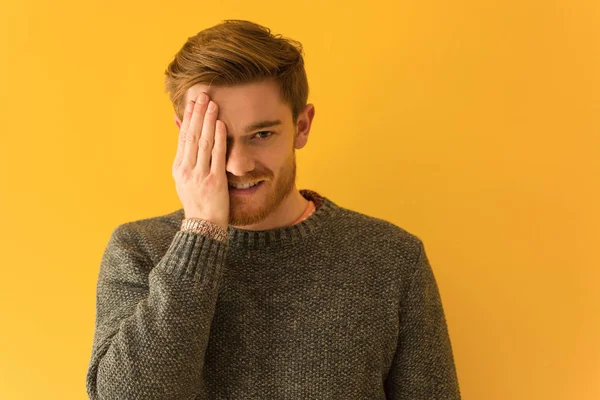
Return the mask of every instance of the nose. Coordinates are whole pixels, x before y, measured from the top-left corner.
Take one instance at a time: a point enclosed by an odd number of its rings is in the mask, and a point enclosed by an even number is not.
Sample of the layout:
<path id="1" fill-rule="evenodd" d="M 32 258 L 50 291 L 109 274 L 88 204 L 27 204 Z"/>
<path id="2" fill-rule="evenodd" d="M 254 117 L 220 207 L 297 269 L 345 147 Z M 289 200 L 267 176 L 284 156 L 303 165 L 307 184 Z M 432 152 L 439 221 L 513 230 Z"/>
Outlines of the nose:
<path id="1" fill-rule="evenodd" d="M 231 143 L 227 143 L 226 162 L 226 171 L 237 176 L 244 176 L 249 172 L 254 170 L 255 164 L 251 157 L 251 153 L 238 142 L 237 144 Z"/>

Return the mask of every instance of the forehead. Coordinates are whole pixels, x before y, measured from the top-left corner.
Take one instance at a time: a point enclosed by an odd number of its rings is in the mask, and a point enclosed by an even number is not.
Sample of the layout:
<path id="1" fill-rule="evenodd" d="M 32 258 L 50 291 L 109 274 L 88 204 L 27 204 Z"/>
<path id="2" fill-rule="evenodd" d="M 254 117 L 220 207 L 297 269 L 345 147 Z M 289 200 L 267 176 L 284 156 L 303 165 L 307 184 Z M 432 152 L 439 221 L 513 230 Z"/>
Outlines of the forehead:
<path id="1" fill-rule="evenodd" d="M 285 119 L 285 115 L 289 112 L 291 117 L 291 111 L 288 105 L 282 102 L 277 83 L 271 80 L 266 81 L 235 85 L 231 86 L 210 86 L 206 84 L 197 84 L 189 88 L 186 93 L 186 103 L 192 99 L 196 99 L 199 94 L 205 92 L 219 107 L 219 119 L 227 119 L 231 122 L 236 122 L 232 120 L 244 120 L 247 122 L 259 118 L 270 119 Z"/>

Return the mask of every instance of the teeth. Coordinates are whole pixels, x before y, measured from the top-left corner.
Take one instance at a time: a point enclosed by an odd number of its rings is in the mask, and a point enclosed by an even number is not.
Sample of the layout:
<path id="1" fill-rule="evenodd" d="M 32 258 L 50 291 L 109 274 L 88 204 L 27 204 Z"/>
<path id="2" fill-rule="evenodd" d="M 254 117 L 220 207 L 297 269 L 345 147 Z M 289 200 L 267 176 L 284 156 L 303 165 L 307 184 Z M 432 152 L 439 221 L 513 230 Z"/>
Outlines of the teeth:
<path id="1" fill-rule="evenodd" d="M 236 185 L 229 183 L 229 186 L 238 189 L 246 189 L 256 185 L 259 183 L 260 183 L 260 181 L 258 182 L 252 183 L 240 185 Z"/>

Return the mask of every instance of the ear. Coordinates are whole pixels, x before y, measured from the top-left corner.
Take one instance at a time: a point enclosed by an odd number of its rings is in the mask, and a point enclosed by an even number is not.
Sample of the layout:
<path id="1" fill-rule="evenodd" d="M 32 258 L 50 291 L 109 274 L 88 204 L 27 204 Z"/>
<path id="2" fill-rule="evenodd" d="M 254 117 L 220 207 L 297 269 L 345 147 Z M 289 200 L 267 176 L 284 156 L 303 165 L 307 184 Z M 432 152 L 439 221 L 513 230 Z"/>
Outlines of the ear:
<path id="1" fill-rule="evenodd" d="M 174 117 L 175 123 L 178 129 L 180 129 L 181 123 L 181 122 L 176 114 L 174 114 Z"/>
<path id="2" fill-rule="evenodd" d="M 296 124 L 296 132 L 294 142 L 294 148 L 299 149 L 303 148 L 306 144 L 308 140 L 308 137 L 313 119 L 315 114 L 315 108 L 313 104 L 307 104 L 298 117 Z"/>

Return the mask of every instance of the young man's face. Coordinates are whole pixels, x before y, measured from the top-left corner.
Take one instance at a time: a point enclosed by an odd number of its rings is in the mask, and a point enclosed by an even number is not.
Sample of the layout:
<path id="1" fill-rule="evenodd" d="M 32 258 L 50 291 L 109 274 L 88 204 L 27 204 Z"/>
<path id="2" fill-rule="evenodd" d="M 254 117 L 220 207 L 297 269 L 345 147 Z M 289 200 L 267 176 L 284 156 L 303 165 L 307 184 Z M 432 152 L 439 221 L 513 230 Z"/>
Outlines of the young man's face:
<path id="1" fill-rule="evenodd" d="M 311 122 L 314 115 L 314 108 L 310 103 L 301 113 L 295 126 L 292 121 L 292 114 L 289 106 L 281 102 L 278 85 L 273 80 L 263 82 L 231 86 L 209 86 L 205 84 L 197 84 L 187 90 L 185 102 L 195 98 L 203 91 L 219 106 L 218 118 L 225 123 L 227 130 L 226 174 L 229 182 L 239 184 L 264 180 L 253 193 L 236 195 L 230 187 L 230 216 L 229 225 L 240 226 L 255 224 L 270 215 L 295 188 L 296 167 L 295 158 L 295 149 L 300 149 L 306 144 Z M 266 121 L 281 121 L 271 126 L 248 130 L 249 126 Z M 180 122 L 176 116 L 176 124 L 180 126 Z"/>

